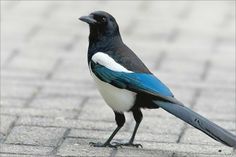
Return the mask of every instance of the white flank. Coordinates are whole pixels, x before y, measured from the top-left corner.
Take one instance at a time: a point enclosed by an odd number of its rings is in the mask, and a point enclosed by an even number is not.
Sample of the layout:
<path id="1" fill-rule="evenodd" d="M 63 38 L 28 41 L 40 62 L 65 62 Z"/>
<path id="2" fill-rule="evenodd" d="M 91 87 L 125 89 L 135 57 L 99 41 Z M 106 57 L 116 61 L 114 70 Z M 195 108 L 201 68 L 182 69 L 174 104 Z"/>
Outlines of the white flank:
<path id="1" fill-rule="evenodd" d="M 99 91 L 107 104 L 115 111 L 118 112 L 122 112 L 129 111 L 133 106 L 135 102 L 136 97 L 136 93 L 129 91 L 125 89 L 120 89 L 113 86 L 108 83 L 102 81 L 98 78 L 95 75 L 91 70 L 92 77 L 94 78 L 94 79 L 99 90 Z"/>
<path id="2" fill-rule="evenodd" d="M 92 56 L 92 59 L 94 62 L 104 66 L 109 69 L 115 71 L 120 72 L 124 72 L 131 73 L 133 72 L 126 69 L 126 68 L 119 64 L 112 58 L 108 55 L 104 53 L 100 52 L 98 52 Z"/>

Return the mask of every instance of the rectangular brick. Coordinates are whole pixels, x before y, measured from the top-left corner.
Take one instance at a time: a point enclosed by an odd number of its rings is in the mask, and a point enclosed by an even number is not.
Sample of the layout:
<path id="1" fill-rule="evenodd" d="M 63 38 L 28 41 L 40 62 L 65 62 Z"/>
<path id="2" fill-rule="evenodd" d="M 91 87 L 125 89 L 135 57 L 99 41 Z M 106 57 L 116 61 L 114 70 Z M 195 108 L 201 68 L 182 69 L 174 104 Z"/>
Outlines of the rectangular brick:
<path id="1" fill-rule="evenodd" d="M 30 105 L 30 107 L 34 108 L 47 109 L 52 109 L 69 110 L 80 110 L 81 108 L 81 104 L 83 100 L 82 98 L 66 98 L 68 97 L 63 98 L 55 97 L 56 98 L 42 99 L 38 98 L 34 99 Z"/>
<path id="2" fill-rule="evenodd" d="M 16 119 L 16 117 L 14 116 L 5 116 L 1 115 L 0 118 L 0 134 L 4 135 L 5 137 L 8 132 L 11 126 Z"/>
<path id="3" fill-rule="evenodd" d="M 40 94 L 39 93 L 38 98 L 43 98 L 60 97 L 77 97 L 75 98 L 84 97 L 100 97 L 100 96 L 97 90 L 96 91 L 94 85 L 92 88 L 90 85 L 86 87 L 86 86 L 82 84 L 88 84 L 88 82 L 84 82 L 76 85 L 74 84 L 70 84 L 74 86 L 75 87 L 70 87 L 66 86 L 62 87 L 58 86 L 55 87 L 54 85 L 54 88 L 49 86 L 44 88 Z M 63 83 L 65 82 L 61 82 L 59 83 Z M 76 87 L 78 88 L 75 88 Z"/>
<path id="4" fill-rule="evenodd" d="M 204 133 L 194 128 L 190 128 L 192 129 L 187 129 L 184 133 L 184 135 L 182 137 L 180 142 L 186 144 L 195 144 L 204 145 L 202 144 L 207 145 L 212 145 L 223 146 L 223 144 L 222 144 L 208 136 Z"/>
<path id="5" fill-rule="evenodd" d="M 80 113 L 79 117 L 80 119 L 89 120 L 95 120 L 108 121 L 115 122 L 115 116 L 113 111 L 112 110 L 106 103 L 102 98 L 91 98 L 88 100 L 89 101 L 85 103 L 81 113 Z M 96 111 L 94 110 L 96 107 Z M 92 115 L 94 116 L 91 116 Z"/>
<path id="6" fill-rule="evenodd" d="M 19 99 L 15 98 L 17 99 L 11 98 L 1 98 L 0 102 L 0 106 L 5 107 L 19 107 L 19 108 L 24 106 L 27 100 L 25 99 Z"/>
<path id="7" fill-rule="evenodd" d="M 48 127 L 46 126 L 57 127 L 76 128 L 82 129 L 99 130 L 106 130 L 113 131 L 113 130 L 116 126 L 115 122 L 96 121 L 94 121 L 70 119 L 62 117 L 53 118 L 49 118 L 43 117 L 45 118 L 33 117 L 21 117 L 17 123 L 15 124 L 20 125 L 28 125 L 43 126 Z"/>
<path id="8" fill-rule="evenodd" d="M 15 127 L 14 127 L 9 135 L 6 140 L 5 143 L 16 144 L 32 145 L 45 146 L 56 146 L 60 139 L 62 138 L 65 131 L 65 129 L 63 128 L 50 128 L 44 127 L 26 126 L 17 126 Z"/>
<path id="9" fill-rule="evenodd" d="M 165 134 L 178 134 L 180 133 L 182 128 L 184 124 L 182 121 L 176 118 L 174 119 L 159 118 L 149 117 L 144 117 L 142 123 L 140 125 L 139 132 L 144 132 L 151 133 L 156 134 L 154 133 Z"/>
<path id="10" fill-rule="evenodd" d="M 16 117 L 14 116 L 5 116 L 1 115 L 0 118 L 0 143 L 3 143 L 5 140 L 8 134 L 11 130 L 11 129 L 13 126 L 16 120 Z"/>
<path id="11" fill-rule="evenodd" d="M 109 156 L 111 153 L 112 149 L 110 148 L 102 148 L 104 149 L 94 147 L 90 147 L 89 145 L 89 141 L 85 139 L 86 140 L 82 139 L 67 138 L 62 144 L 59 149 L 57 153 L 57 155 L 64 156 Z"/>
<path id="12" fill-rule="evenodd" d="M 202 145 L 196 144 L 189 144 L 171 143 L 166 143 L 148 142 L 143 142 L 143 146 L 144 148 L 148 148 L 151 150 L 155 149 L 159 149 L 165 151 L 169 151 L 177 153 L 193 153 L 197 154 L 198 153 L 212 155 L 232 155 L 232 153 L 233 149 L 229 147 L 220 145 L 222 146 L 215 145 L 211 146 L 212 145 L 208 145 L 200 144 Z"/>
<path id="13" fill-rule="evenodd" d="M 5 82 L 5 80 L 1 80 L 1 97 L 16 98 L 20 98 L 25 99 L 30 98 L 31 95 L 35 92 L 36 92 L 36 88 L 35 87 L 23 86 L 19 84 L 18 85 L 19 81 L 18 83 L 14 84 L 9 82 L 10 83 Z"/>
<path id="14" fill-rule="evenodd" d="M 138 149 L 127 147 L 123 147 L 125 148 L 120 149 L 119 148 L 115 154 L 116 157 L 125 157 L 123 156 L 129 157 L 140 156 L 140 157 L 144 156 L 149 157 L 172 157 L 172 154 L 174 153 L 171 152 L 159 150 L 149 150 L 148 148 Z"/>
<path id="15" fill-rule="evenodd" d="M 25 155 L 29 154 L 33 155 L 37 155 L 41 156 L 42 155 L 46 155 L 50 154 L 50 152 L 54 149 L 51 147 L 33 146 L 19 145 L 7 144 L 0 144 L 0 149 L 1 147 L 0 152 L 3 153 L 14 153 L 18 155 L 19 154 L 23 154 L 21 155 L 25 154 Z M 15 154 L 11 155 L 14 156 L 14 155 Z M 0 155 L 2 155 L 1 153 Z"/>
<path id="16" fill-rule="evenodd" d="M 25 69 L 19 70 L 21 69 L 14 69 L 9 68 L 5 69 L 2 69 L 1 72 L 1 77 L 8 80 L 9 79 L 13 79 L 17 80 L 24 81 L 24 79 L 32 79 L 36 80 L 35 79 L 39 80 L 45 78 L 46 74 L 45 72 L 29 71 Z"/>
<path id="17" fill-rule="evenodd" d="M 41 59 L 35 58 L 31 57 L 33 58 L 28 58 L 20 56 L 19 56 L 13 60 L 9 66 L 9 68 L 21 69 L 28 70 L 43 72 L 49 72 L 53 67 L 55 63 L 55 60 L 47 59 Z"/>
<path id="18" fill-rule="evenodd" d="M 110 135 L 111 135 L 112 131 L 94 130 L 73 129 L 72 129 L 68 136 L 70 137 L 83 138 L 89 139 L 92 141 L 103 141 L 107 140 Z M 177 141 L 178 137 L 178 135 L 169 134 L 159 134 L 140 132 L 138 131 L 135 138 L 135 143 L 137 143 L 137 141 L 142 144 L 143 141 L 149 141 L 166 142 L 170 142 L 172 143 Z M 133 130 L 134 129 L 127 131 L 123 129 L 121 129 L 114 138 L 114 141 L 119 141 L 128 142 L 128 141 L 131 137 Z"/>
<path id="19" fill-rule="evenodd" d="M 46 109 L 26 108 L 18 108 L 2 107 L 0 113 L 2 114 L 11 115 L 16 116 L 14 115 L 23 116 L 35 116 L 52 117 L 68 117 L 72 118 L 76 117 L 78 113 L 76 111 L 70 110 L 71 111 L 67 110 L 50 109 Z"/>

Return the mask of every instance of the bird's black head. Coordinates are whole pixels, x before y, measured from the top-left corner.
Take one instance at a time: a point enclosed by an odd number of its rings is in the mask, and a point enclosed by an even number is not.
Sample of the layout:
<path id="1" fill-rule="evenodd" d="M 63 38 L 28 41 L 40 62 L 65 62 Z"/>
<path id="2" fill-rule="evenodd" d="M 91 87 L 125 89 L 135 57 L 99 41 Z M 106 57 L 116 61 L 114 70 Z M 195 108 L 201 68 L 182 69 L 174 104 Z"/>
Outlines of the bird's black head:
<path id="1" fill-rule="evenodd" d="M 108 13 L 103 11 L 96 11 L 94 12 L 93 12 L 87 16 L 83 16 L 79 18 L 82 21 L 88 23 L 90 27 L 90 31 L 89 40 L 92 41 L 104 40 L 107 38 L 118 36 L 120 37 L 119 28 L 114 17 Z"/>

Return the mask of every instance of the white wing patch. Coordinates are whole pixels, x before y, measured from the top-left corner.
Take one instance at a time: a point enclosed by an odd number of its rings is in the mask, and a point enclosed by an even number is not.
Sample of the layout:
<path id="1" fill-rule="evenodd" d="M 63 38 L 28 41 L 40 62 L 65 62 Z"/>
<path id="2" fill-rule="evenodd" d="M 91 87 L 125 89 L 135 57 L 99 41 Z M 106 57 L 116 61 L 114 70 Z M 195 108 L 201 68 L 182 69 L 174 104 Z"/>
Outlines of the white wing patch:
<path id="1" fill-rule="evenodd" d="M 92 56 L 92 60 L 96 63 L 97 63 L 109 69 L 114 71 L 121 72 L 133 73 L 133 72 L 127 69 L 118 63 L 112 58 L 108 55 L 104 53 L 100 52 L 98 52 Z"/>

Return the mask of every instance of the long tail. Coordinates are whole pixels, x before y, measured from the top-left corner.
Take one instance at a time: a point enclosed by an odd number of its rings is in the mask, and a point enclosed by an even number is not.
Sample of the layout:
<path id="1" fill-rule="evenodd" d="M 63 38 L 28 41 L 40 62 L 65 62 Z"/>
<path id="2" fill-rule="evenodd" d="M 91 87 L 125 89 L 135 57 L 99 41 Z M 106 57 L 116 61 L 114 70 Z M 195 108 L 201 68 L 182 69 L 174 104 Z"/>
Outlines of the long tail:
<path id="1" fill-rule="evenodd" d="M 172 114 L 186 122 L 196 128 L 202 131 L 214 139 L 228 146 L 236 148 L 236 136 L 228 131 L 219 126 L 212 122 L 195 112 L 191 110 L 183 105 L 176 104 L 167 102 L 159 101 L 154 101 L 154 103 L 168 112 Z"/>

